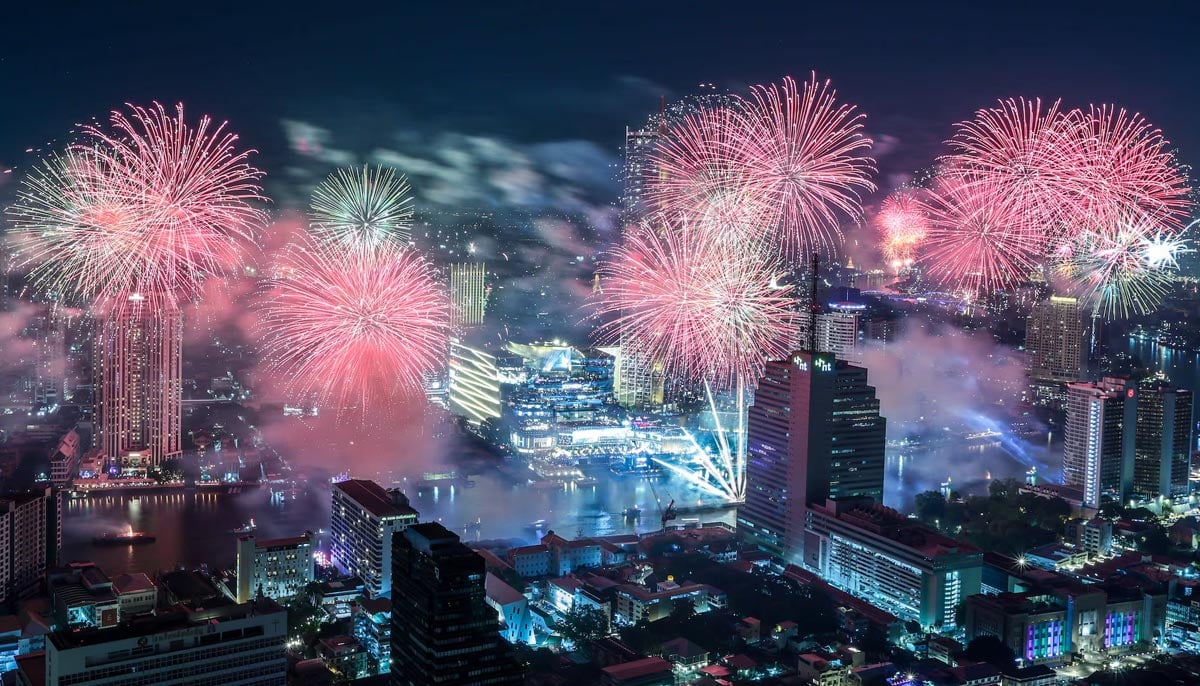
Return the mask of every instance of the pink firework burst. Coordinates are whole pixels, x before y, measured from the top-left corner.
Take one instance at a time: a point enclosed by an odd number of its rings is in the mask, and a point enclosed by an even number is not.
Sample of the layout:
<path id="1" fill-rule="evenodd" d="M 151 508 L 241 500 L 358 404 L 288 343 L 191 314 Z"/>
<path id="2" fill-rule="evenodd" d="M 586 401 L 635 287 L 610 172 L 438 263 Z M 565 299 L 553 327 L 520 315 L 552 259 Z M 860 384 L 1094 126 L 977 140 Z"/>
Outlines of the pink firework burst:
<path id="1" fill-rule="evenodd" d="M 911 265 L 914 261 L 917 249 L 928 233 L 928 219 L 926 211 L 914 191 L 900 190 L 891 194 L 884 200 L 876 217 L 876 223 L 883 236 L 883 251 L 885 257 L 896 271 Z"/>
<path id="2" fill-rule="evenodd" d="M 851 105 L 839 103 L 829 81 L 819 82 L 815 74 L 803 85 L 788 77 L 780 84 L 753 88 L 753 100 L 746 101 L 736 132 L 736 155 L 745 168 L 749 192 L 766 211 L 761 217 L 789 256 L 834 249 L 841 237 L 839 225 L 843 218 L 856 219 L 861 216 L 860 194 L 876 189 L 870 177 L 875 172 L 874 160 L 867 156 L 873 142 L 862 133 L 865 117 Z"/>
<path id="3" fill-rule="evenodd" d="M 199 297 L 206 278 L 231 272 L 252 245 L 265 216 L 255 203 L 264 199 L 257 184 L 263 174 L 247 162 L 252 151 L 237 151 L 237 137 L 204 116 L 194 129 L 187 124 L 180 104 L 173 115 L 157 104 L 152 108 L 131 107 L 130 113 L 112 112 L 109 128 L 90 126 L 83 128 L 83 140 L 70 148 L 64 156 L 48 161 L 26 180 L 13 214 L 17 237 L 17 268 L 28 271 L 32 286 L 48 296 L 90 301 L 99 306 L 124 303 L 134 294 L 172 307 Z"/>
<path id="4" fill-rule="evenodd" d="M 927 195 L 926 205 L 929 219 L 929 231 L 924 245 L 923 258 L 931 278 L 954 292 L 969 296 L 1000 289 L 1024 281 L 1037 266 L 1041 255 L 1041 235 L 1023 227 L 1020 211 L 998 199 L 1004 196 L 997 189 L 978 183 L 968 183 L 954 177 L 940 180 Z"/>
<path id="5" fill-rule="evenodd" d="M 449 325 L 449 300 L 431 265 L 410 249 L 383 245 L 369 252 L 344 245 L 318 245 L 309 238 L 288 250 L 275 268 L 263 303 L 262 351 L 280 378 L 289 379 L 290 390 L 298 400 L 316 399 L 319 403 L 366 409 L 374 403 L 419 393 L 425 375 L 439 366 L 446 350 Z"/>
<path id="6" fill-rule="evenodd" d="M 1020 231 L 1037 232 L 1048 237 L 1069 222 L 1079 198 L 1078 159 L 1071 135 L 1078 129 L 1080 118 L 1078 112 L 1062 113 L 1057 100 L 1044 108 L 1040 99 L 1028 100 L 1021 98 L 1001 101 L 997 107 L 979 110 L 974 119 L 956 124 L 957 133 L 949 142 L 954 152 L 941 159 L 943 176 L 959 178 L 963 182 L 991 195 L 998 202 L 1012 208 L 1012 218 Z"/>
<path id="7" fill-rule="evenodd" d="M 1080 114 L 1073 142 L 1073 172 L 1079 189 L 1073 220 L 1077 225 L 1086 226 L 1101 223 L 1127 222 L 1128 216 L 1141 216 L 1172 231 L 1180 231 L 1192 207 L 1187 176 L 1177 163 L 1160 131 L 1149 124 L 1142 116 L 1108 106 L 1092 106 L 1087 114 Z"/>
<path id="8" fill-rule="evenodd" d="M 665 122 L 661 136 L 652 155 L 646 179 L 648 203 L 650 210 L 672 216 L 685 215 L 707 223 L 742 225 L 749 223 L 762 212 L 762 200 L 753 194 L 748 185 L 747 165 L 735 143 L 737 130 L 742 121 L 737 111 L 727 106 L 706 107 Z"/>
<path id="9" fill-rule="evenodd" d="M 598 313 L 614 317 L 599 328 L 598 337 L 609 342 L 619 341 L 633 354 L 662 363 L 666 375 L 728 388 L 740 382 L 753 383 L 760 374 L 765 359 L 785 355 L 798 330 L 790 286 L 776 286 L 772 278 L 783 270 L 779 260 L 769 251 L 749 245 L 731 251 L 722 229 L 681 220 L 670 224 L 657 217 L 629 230 L 622 243 L 610 252 L 600 268 L 604 298 L 596 304 Z"/>

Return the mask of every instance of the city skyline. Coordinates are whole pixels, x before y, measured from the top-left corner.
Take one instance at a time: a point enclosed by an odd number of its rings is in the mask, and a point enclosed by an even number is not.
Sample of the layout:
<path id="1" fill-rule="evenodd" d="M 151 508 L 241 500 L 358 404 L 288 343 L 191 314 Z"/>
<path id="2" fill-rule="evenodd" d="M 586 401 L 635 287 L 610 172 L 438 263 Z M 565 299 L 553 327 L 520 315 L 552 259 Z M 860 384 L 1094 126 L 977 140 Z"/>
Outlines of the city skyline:
<path id="1" fill-rule="evenodd" d="M 1185 31 L 1200 14 L 1191 8 L 981 7 L 931 2 L 851 6 L 567 5 L 340 8 L 144 8 L 14 8 L 19 34 L 0 48 L 0 90 L 16 99 L 0 139 L 0 682 L 83 686 L 388 684 L 956 686 L 1191 682 L 1200 664 L 1200 199 L 1189 162 L 1200 160 Z"/>

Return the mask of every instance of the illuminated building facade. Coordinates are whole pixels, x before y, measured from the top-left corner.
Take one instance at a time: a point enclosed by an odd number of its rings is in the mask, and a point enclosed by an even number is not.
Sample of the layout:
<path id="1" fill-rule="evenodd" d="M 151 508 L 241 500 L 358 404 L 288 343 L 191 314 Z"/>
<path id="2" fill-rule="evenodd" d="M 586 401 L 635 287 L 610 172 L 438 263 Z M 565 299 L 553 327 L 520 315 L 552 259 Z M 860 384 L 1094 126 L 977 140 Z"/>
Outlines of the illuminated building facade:
<path id="1" fill-rule="evenodd" d="M 1113 494 L 1119 499 L 1130 490 L 1126 480 L 1123 488 L 1123 475 L 1126 471 L 1127 455 L 1123 432 L 1126 392 L 1132 386 L 1122 379 L 1108 378 L 1099 383 L 1072 383 L 1067 385 L 1067 400 L 1063 439 L 1063 471 L 1065 484 L 1080 489 L 1083 494 L 1083 505 L 1098 508 L 1102 494 Z"/>
<path id="2" fill-rule="evenodd" d="M 1034 381 L 1049 383 L 1067 383 L 1080 381 L 1085 373 L 1087 360 L 1086 331 L 1083 313 L 1076 298 L 1056 296 L 1050 298 L 1034 306 L 1027 318 L 1025 348 L 1027 357 L 1029 378 Z"/>
<path id="3" fill-rule="evenodd" d="M 394 609 L 392 616 L 391 683 L 400 686 L 424 686 L 431 683 L 449 686 L 516 686 L 524 682 L 523 668 L 500 635 L 497 613 L 486 601 L 484 559 L 462 543 L 457 536 L 437 522 L 415 524 L 393 538 L 392 600 Z"/>
<path id="4" fill-rule="evenodd" d="M 973 547 L 937 533 L 894 511 L 866 500 L 849 499 L 809 505 L 806 512 L 802 565 L 830 584 L 904 620 L 919 622 L 921 626 L 949 630 L 957 627 L 956 610 L 967 597 L 981 592 L 983 552 Z"/>
<path id="5" fill-rule="evenodd" d="M 220 684 L 230 686 L 284 686 L 287 682 L 287 618 L 285 609 L 266 598 L 252 602 L 207 608 L 192 604 L 181 604 L 151 617 L 136 619 L 114 627 L 52 632 L 46 637 L 45 672 L 37 682 L 49 686 L 98 685 Z"/>
<path id="6" fill-rule="evenodd" d="M 483 323 L 488 292 L 486 282 L 487 274 L 486 265 L 481 262 L 468 262 L 449 265 L 449 287 L 452 307 L 451 312 L 451 325 L 453 330 L 460 330 L 464 327 L 475 326 Z"/>
<path id="7" fill-rule="evenodd" d="M 330 550 L 331 562 L 344 573 L 360 577 L 371 597 L 387 597 L 391 590 L 392 546 L 393 535 L 416 523 L 420 514 L 409 505 L 407 497 L 398 490 L 385 490 L 373 481 L 352 479 L 334 484 L 332 491 Z"/>
<path id="8" fill-rule="evenodd" d="M 301 592 L 307 584 L 314 580 L 314 536 L 310 531 L 300 536 L 281 539 L 261 540 L 249 534 L 238 539 L 236 571 L 237 575 L 237 602 L 246 602 L 260 594 L 278 600 L 290 599 Z"/>
<path id="9" fill-rule="evenodd" d="M 626 129 L 623 164 L 622 224 L 629 225 L 639 222 L 656 209 L 647 207 L 645 199 L 645 185 L 654 168 L 652 155 L 658 141 L 663 136 L 663 119 L 661 115 L 640 129 Z M 621 351 L 616 357 L 614 372 L 614 389 L 617 403 L 623 407 L 634 409 L 648 409 L 662 405 L 664 401 L 664 379 L 661 362 L 631 350 L 629 345 L 620 345 Z"/>
<path id="10" fill-rule="evenodd" d="M 465 418 L 471 423 L 480 424 L 500 417 L 502 400 L 497 356 L 478 348 L 472 347 L 456 339 L 450 341 L 449 376 L 449 399 L 451 411 Z"/>
<path id="11" fill-rule="evenodd" d="M 1191 391 L 1160 383 L 1141 384 L 1126 393 L 1126 403 L 1133 406 L 1129 415 L 1135 417 L 1136 426 L 1133 439 L 1132 490 L 1134 494 L 1149 498 L 1176 498 L 1188 495 L 1191 448 L 1192 400 Z"/>
<path id="12" fill-rule="evenodd" d="M 738 533 L 747 541 L 788 561 L 801 554 L 805 504 L 823 503 L 828 499 L 863 498 L 883 502 L 886 426 L 874 388 L 867 383 L 867 369 L 837 359 L 833 354 L 798 352 L 786 360 L 768 362 L 747 416 L 747 496 L 738 516 Z"/>
<path id="13" fill-rule="evenodd" d="M 848 309 L 833 309 L 816 315 L 816 334 L 817 350 L 834 354 L 838 359 L 853 361 L 858 359 L 858 337 L 860 312 Z M 813 315 L 810 311 L 802 311 L 799 316 L 799 326 L 800 332 L 796 344 L 801 347 L 808 339 Z"/>
<path id="14" fill-rule="evenodd" d="M 164 460 L 181 454 L 182 392 L 182 350 L 183 328 L 182 313 L 176 309 L 163 310 L 151 306 L 147 300 L 135 295 L 128 304 L 97 324 L 94 353 L 96 414 L 100 446 L 106 459 L 127 473 L 142 474 Z"/>
<path id="15" fill-rule="evenodd" d="M 975 595 L 966 599 L 964 616 L 967 640 L 992 635 L 1010 647 L 1018 658 L 1029 664 L 1061 665 L 1070 661 L 1073 653 L 1120 655 L 1150 644 L 1162 630 L 1166 619 L 1166 593 L 1129 586 L 1104 583 L 995 595 Z"/>

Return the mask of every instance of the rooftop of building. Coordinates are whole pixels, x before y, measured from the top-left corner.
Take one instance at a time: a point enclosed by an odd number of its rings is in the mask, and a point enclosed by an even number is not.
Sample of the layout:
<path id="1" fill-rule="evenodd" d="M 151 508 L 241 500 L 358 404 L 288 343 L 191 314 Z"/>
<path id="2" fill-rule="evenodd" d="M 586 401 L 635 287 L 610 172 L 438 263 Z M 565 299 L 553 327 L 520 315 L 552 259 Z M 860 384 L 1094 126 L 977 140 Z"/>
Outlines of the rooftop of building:
<path id="1" fill-rule="evenodd" d="M 1030 591 L 1029 593 L 1001 593 L 997 595 L 979 595 L 970 597 L 968 601 L 981 605 L 990 606 L 1009 614 L 1037 614 L 1049 612 L 1060 612 L 1066 610 L 1066 606 L 1056 597 Z"/>
<path id="2" fill-rule="evenodd" d="M 324 581 L 317 585 L 315 591 L 318 595 L 325 596 L 361 593 L 365 587 L 363 580 L 356 576 Z"/>
<path id="3" fill-rule="evenodd" d="M 420 514 L 409 505 L 406 497 L 398 491 L 387 491 L 374 481 L 351 479 L 334 485 L 334 487 L 359 504 L 370 513 L 377 517 L 409 516 L 416 517 Z"/>
<path id="4" fill-rule="evenodd" d="M 153 590 L 157 588 L 153 581 L 146 574 L 139 572 L 122 574 L 113 579 L 113 587 L 121 594 L 132 593 Z"/>
<path id="5" fill-rule="evenodd" d="M 253 534 L 242 536 L 238 540 L 245 541 L 249 541 L 253 540 L 257 549 L 296 547 L 305 544 L 310 544 L 314 541 L 311 532 L 307 532 L 299 536 L 271 539 L 257 539 Z"/>
<path id="6" fill-rule="evenodd" d="M 601 670 L 607 677 L 617 680 L 627 680 L 652 676 L 659 674 L 668 674 L 672 672 L 672 664 L 663 658 L 649 657 L 607 667 Z"/>
<path id="7" fill-rule="evenodd" d="M 358 650 L 360 646 L 359 640 L 353 636 L 341 635 L 320 639 L 320 648 L 323 652 L 335 654 L 342 653 L 354 652 Z"/>
<path id="8" fill-rule="evenodd" d="M 707 657 L 709 651 L 705 648 L 695 643 L 684 637 L 677 637 L 677 638 L 666 641 L 661 644 L 662 656 L 668 659 L 672 657 L 678 657 L 684 660 L 698 659 Z"/>
<path id="9" fill-rule="evenodd" d="M 537 544 L 535 545 L 523 546 L 511 549 L 508 555 L 515 556 L 530 554 L 542 554 L 550 552 L 548 548 L 545 544 Z"/>
<path id="10" fill-rule="evenodd" d="M 103 629 L 91 628 L 74 631 L 59 631 L 48 635 L 47 640 L 52 642 L 56 649 L 62 651 L 200 626 L 212 625 L 253 616 L 286 612 L 283 608 L 268 598 L 259 598 L 243 604 L 238 604 L 223 598 L 204 605 L 180 604 L 154 615 L 139 616 L 116 627 Z"/>
<path id="11" fill-rule="evenodd" d="M 485 575 L 485 592 L 487 597 L 504 606 L 522 602 L 526 600 L 525 596 L 514 588 L 490 572 Z"/>
<path id="12" fill-rule="evenodd" d="M 360 608 L 368 614 L 377 614 L 386 613 L 390 614 L 392 604 L 389 598 L 363 598 L 359 603 Z"/>
<path id="13" fill-rule="evenodd" d="M 824 506 L 814 506 L 832 514 L 838 519 L 883 536 L 895 542 L 917 551 L 928 557 L 950 554 L 969 554 L 982 552 L 975 547 L 937 532 L 918 522 L 903 515 L 894 509 L 860 500 L 839 502 L 830 501 Z"/>
<path id="14" fill-rule="evenodd" d="M 203 574 L 193 570 L 175 570 L 161 575 L 159 579 L 175 602 L 195 604 L 201 604 L 213 598 L 222 596 L 219 591 Z"/>

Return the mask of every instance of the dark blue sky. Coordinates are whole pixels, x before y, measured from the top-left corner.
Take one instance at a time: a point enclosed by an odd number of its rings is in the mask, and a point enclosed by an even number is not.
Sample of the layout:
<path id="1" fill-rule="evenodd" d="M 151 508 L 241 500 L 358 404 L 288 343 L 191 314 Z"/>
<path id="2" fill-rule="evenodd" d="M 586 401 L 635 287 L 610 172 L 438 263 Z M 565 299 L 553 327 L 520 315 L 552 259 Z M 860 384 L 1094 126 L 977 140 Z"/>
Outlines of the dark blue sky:
<path id="1" fill-rule="evenodd" d="M 284 144 L 278 120 L 337 121 L 363 139 L 409 121 L 426 126 L 497 135 L 526 142 L 582 137 L 615 151 L 625 124 L 638 122 L 657 107 L 658 94 L 683 95 L 705 81 L 733 88 L 815 69 L 867 112 L 872 135 L 894 137 L 900 166 L 929 162 L 954 121 L 1002 96 L 1062 97 L 1071 106 L 1110 101 L 1142 112 L 1174 142 L 1187 162 L 1200 161 L 1200 107 L 1194 37 L 1200 12 L 1189 3 L 903 2 L 873 3 L 792 1 L 771 6 L 755 2 L 337 3 L 16 2 L 4 9 L 0 57 L 0 169 L 27 163 L 24 150 L 63 136 L 74 124 L 124 103 L 183 100 L 190 109 L 229 119 L 248 144 L 263 150 L 266 170 Z"/>

